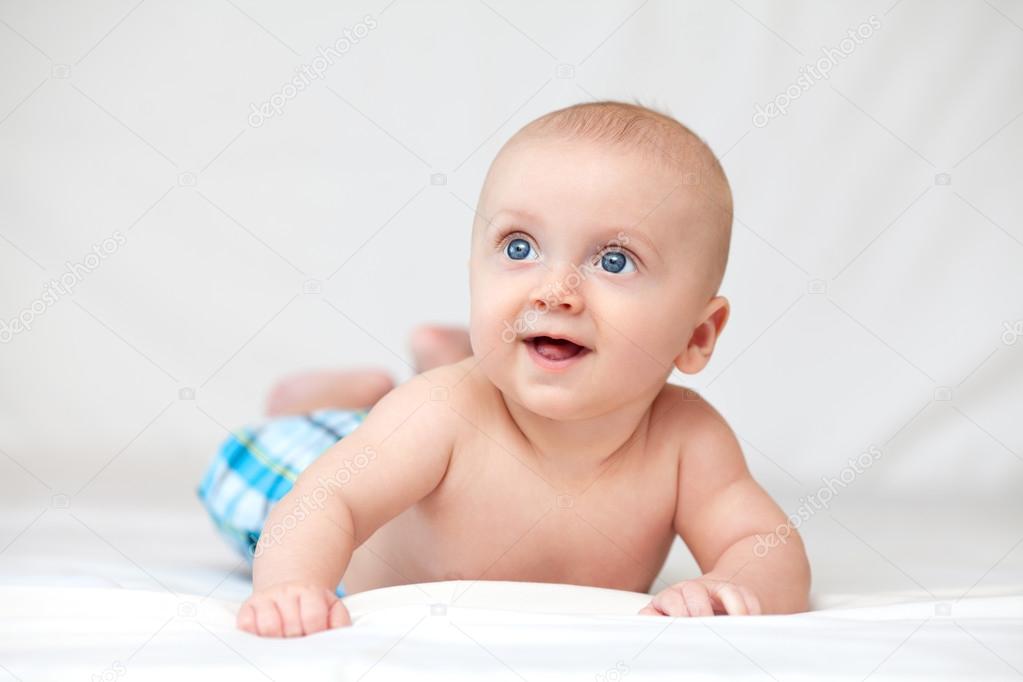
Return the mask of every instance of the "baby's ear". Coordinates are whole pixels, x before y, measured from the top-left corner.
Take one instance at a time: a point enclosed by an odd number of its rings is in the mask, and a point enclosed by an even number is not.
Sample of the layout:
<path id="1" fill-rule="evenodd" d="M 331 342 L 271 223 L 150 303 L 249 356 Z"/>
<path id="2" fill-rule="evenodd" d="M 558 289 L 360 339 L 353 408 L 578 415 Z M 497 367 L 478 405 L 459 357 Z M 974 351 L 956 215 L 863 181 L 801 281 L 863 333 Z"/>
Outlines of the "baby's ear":
<path id="1" fill-rule="evenodd" d="M 700 320 L 694 330 L 686 348 L 675 360 L 676 367 L 681 371 L 688 374 L 695 374 L 702 370 L 708 363 L 717 341 L 721 334 L 728 320 L 730 312 L 730 304 L 724 296 L 716 296 L 708 302 L 701 314 Z"/>

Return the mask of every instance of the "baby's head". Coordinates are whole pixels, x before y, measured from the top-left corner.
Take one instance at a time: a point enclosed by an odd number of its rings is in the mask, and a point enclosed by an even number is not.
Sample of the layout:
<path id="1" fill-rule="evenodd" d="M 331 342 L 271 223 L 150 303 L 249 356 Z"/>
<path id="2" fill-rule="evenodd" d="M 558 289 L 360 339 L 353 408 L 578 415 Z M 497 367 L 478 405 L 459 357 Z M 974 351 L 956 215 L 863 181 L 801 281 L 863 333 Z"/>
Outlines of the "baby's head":
<path id="1" fill-rule="evenodd" d="M 649 400 L 662 389 L 673 368 L 693 374 L 704 368 L 729 315 L 728 301 L 717 294 L 727 261 L 732 219 L 731 191 L 720 164 L 708 146 L 678 121 L 643 107 L 615 102 L 594 102 L 555 111 L 527 124 L 502 147 L 486 175 L 473 226 L 470 262 L 470 335 L 474 354 L 484 372 L 505 396 L 537 413 L 560 419 L 592 417 L 632 401 Z M 538 356 L 560 357 L 573 348 L 529 341 L 538 334 L 570 339 L 587 348 L 573 359 L 553 364 Z"/>

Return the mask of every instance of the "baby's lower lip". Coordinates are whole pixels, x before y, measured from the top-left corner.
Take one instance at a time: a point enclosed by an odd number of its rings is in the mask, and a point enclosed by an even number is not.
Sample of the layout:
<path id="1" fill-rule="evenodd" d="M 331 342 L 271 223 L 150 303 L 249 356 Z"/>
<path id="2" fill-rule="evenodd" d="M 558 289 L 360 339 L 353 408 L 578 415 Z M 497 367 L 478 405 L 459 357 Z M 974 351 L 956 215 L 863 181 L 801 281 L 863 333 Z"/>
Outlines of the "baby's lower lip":
<path id="1" fill-rule="evenodd" d="M 523 341 L 527 349 L 527 352 L 536 364 L 543 369 L 556 372 L 562 371 L 572 366 L 591 353 L 590 349 L 584 347 L 575 355 L 564 360 L 554 360 L 545 357 L 538 352 L 532 340 L 527 339 Z"/>

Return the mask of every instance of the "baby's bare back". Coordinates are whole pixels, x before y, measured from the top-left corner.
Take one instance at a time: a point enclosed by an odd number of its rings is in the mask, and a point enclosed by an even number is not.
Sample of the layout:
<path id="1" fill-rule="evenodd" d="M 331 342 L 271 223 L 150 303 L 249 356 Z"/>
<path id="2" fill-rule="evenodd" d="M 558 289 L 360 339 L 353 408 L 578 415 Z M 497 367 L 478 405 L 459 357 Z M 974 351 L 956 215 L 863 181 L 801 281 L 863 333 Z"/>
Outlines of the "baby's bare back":
<path id="1" fill-rule="evenodd" d="M 477 373 L 467 373 L 471 359 L 454 365 L 465 378 L 444 394 L 448 409 L 457 412 L 457 432 L 447 469 L 438 486 L 421 500 L 382 526 L 354 553 L 343 580 L 349 593 L 392 585 L 443 580 L 508 580 L 578 584 L 647 592 L 662 566 L 675 535 L 674 520 L 678 482 L 679 441 L 670 428 L 680 415 L 663 418 L 667 412 L 684 408 L 684 403 L 663 399 L 679 390 L 669 384 L 655 401 L 637 431 L 602 468 L 576 480 L 555 479 L 516 427 L 497 389 Z"/>

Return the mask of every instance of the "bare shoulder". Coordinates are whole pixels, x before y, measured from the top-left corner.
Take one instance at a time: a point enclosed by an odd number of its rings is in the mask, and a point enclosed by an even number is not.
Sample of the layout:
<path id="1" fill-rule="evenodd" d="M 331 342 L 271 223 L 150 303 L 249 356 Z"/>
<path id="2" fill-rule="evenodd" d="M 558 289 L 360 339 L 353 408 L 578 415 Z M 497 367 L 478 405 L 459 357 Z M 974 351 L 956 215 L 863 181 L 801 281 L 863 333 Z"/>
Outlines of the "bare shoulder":
<path id="1" fill-rule="evenodd" d="M 428 379 L 434 387 L 434 394 L 442 397 L 448 408 L 457 415 L 476 423 L 480 417 L 491 412 L 501 398 L 499 392 L 482 370 L 479 359 L 473 355 L 456 362 L 434 368 L 420 376 Z"/>
<path id="2" fill-rule="evenodd" d="M 745 462 L 735 433 L 719 411 L 700 394 L 690 388 L 667 383 L 665 388 L 658 396 L 653 406 L 652 422 L 664 431 L 664 437 L 675 447 L 680 459 L 680 469 L 686 469 L 690 472 L 709 473 L 712 468 L 718 477 L 733 478 L 743 475 L 746 470 Z"/>
<path id="3" fill-rule="evenodd" d="M 436 368 L 414 376 L 394 388 L 374 404 L 360 425 L 304 470 L 302 476 L 329 474 L 353 461 L 357 453 L 364 452 L 373 465 L 359 468 L 358 484 L 345 486 L 342 496 L 351 514 L 356 536 L 360 543 L 384 524 L 437 489 L 446 476 L 461 429 L 461 421 L 449 407 L 451 394 L 459 376 L 457 369 L 449 366 Z"/>
<path id="4" fill-rule="evenodd" d="M 478 366 L 480 361 L 473 354 L 458 361 L 435 367 L 418 375 L 432 384 L 445 386 L 449 388 L 454 388 L 472 380 L 480 374 Z"/>
<path id="5" fill-rule="evenodd" d="M 478 362 L 475 357 L 471 356 L 457 362 L 435 367 L 414 376 L 394 388 L 380 400 L 370 413 L 383 406 L 383 410 L 392 413 L 408 413 L 415 411 L 429 413 L 437 428 L 450 427 L 455 430 L 461 420 L 460 415 L 479 410 L 492 399 L 496 390 L 478 369 Z"/>
<path id="6" fill-rule="evenodd" d="M 371 407 L 360 429 L 363 433 L 372 432 L 378 437 L 390 437 L 391 433 L 408 425 L 419 434 L 419 439 L 423 441 L 443 442 L 450 441 L 454 433 L 455 422 L 448 407 L 453 387 L 456 383 L 459 375 L 455 365 L 444 365 L 415 375 L 394 387 Z"/>
<path id="7" fill-rule="evenodd" d="M 681 445 L 695 436 L 703 436 L 707 433 L 727 426 L 722 416 L 702 395 L 692 388 L 667 383 L 655 399 L 651 408 L 652 412 L 651 419 L 652 424 L 667 428 L 669 432 L 679 437 Z"/>

